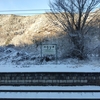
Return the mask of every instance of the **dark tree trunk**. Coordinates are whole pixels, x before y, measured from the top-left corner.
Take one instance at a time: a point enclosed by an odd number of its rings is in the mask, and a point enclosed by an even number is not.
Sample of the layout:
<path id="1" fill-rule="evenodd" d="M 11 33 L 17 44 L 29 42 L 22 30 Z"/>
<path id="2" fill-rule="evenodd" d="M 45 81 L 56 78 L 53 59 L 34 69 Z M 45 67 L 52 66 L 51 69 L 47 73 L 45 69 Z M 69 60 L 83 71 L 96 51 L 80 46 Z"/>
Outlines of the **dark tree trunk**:
<path id="1" fill-rule="evenodd" d="M 81 36 L 83 35 L 79 33 L 75 33 L 78 34 L 76 36 L 72 36 L 71 39 L 72 42 L 74 46 L 74 49 L 72 51 L 72 55 L 70 56 L 77 58 L 79 58 L 81 60 L 85 59 L 86 57 L 87 59 L 86 54 L 84 48 L 84 36 Z"/>
<path id="2" fill-rule="evenodd" d="M 97 16 L 99 15 L 97 13 L 95 14 L 90 13 L 98 6 L 99 9 L 99 6 L 97 5 L 100 5 L 100 0 L 52 0 L 55 2 L 50 2 L 51 13 L 47 14 L 49 15 L 49 19 L 56 25 L 66 32 L 68 33 L 70 41 L 73 43 L 74 47 L 74 48 L 71 53 L 72 53 L 71 55 L 72 57 L 76 57 L 80 59 L 81 59 L 81 60 L 86 58 L 85 50 L 84 50 L 86 46 L 85 47 L 84 41 L 85 43 L 85 38 L 84 38 L 85 36 L 91 28 L 87 27 L 88 26 L 89 26 L 93 19 Z M 56 19 L 56 24 L 55 22 Z M 58 25 L 57 23 L 58 21 Z"/>

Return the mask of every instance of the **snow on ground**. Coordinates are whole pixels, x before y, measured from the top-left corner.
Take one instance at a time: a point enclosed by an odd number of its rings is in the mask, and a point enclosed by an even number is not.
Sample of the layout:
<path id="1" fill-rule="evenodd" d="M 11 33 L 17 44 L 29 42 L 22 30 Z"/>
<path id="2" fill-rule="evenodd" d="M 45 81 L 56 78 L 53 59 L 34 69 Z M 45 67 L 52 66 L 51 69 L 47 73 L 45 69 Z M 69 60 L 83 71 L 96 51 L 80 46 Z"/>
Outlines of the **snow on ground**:
<path id="1" fill-rule="evenodd" d="M 59 92 L 61 93 L 53 92 L 36 92 L 38 93 L 30 92 L 25 92 L 27 93 L 23 92 L 0 92 L 0 98 L 4 98 L 2 99 L 7 98 L 17 98 L 15 99 L 22 98 L 20 99 L 24 98 L 22 99 L 26 98 L 25 99 L 31 98 L 34 99 L 39 98 L 37 99 L 41 98 L 50 99 L 52 98 L 53 99 L 57 98 L 55 99 L 65 99 L 63 98 L 68 99 L 74 98 L 75 100 L 75 98 L 80 99 L 78 98 L 82 99 L 80 98 L 84 99 L 82 98 L 87 99 L 91 99 L 89 98 L 94 99 L 95 99 L 99 98 L 100 100 L 100 93 L 98 92 L 99 93 L 95 92 L 89 93 L 91 92 L 86 93 L 82 92 L 80 93 L 74 92 L 76 93 L 70 92 L 65 93 L 67 92 Z"/>
<path id="2" fill-rule="evenodd" d="M 26 98 L 35 98 L 33 99 L 38 98 L 50 98 L 55 99 L 53 98 L 58 98 L 63 99 L 61 98 L 65 99 L 64 98 L 68 99 L 69 97 L 69 99 L 74 98 L 75 100 L 75 98 L 79 99 L 77 98 L 84 99 L 82 98 L 86 99 L 84 98 L 88 99 L 92 98 L 93 99 L 100 98 L 100 92 L 92 92 L 92 90 L 100 90 L 100 86 L 0 86 L 0 90 L 18 90 L 19 92 L 0 92 L 0 98 L 23 98 L 23 99 Z M 82 91 L 87 90 L 91 90 L 91 92 L 21 92 L 19 91 L 21 90 L 29 90 L 27 91 L 32 90 L 52 90 L 50 91 L 55 90 L 84 90 Z"/>
<path id="3" fill-rule="evenodd" d="M 15 65 L 11 66 L 13 65 L 9 66 L 11 65 L 4 65 L 0 66 L 0 72 L 100 72 L 100 67 L 95 67 L 91 65 L 92 66 L 88 65 L 90 66 L 86 65 L 80 65 L 82 66 L 78 65 L 25 65 L 25 67 L 24 67 L 20 65 L 19 66 L 17 65 L 13 66 Z"/>
<path id="4" fill-rule="evenodd" d="M 0 90 L 92 90 L 90 91 L 95 90 L 100 90 L 100 86 L 0 86 Z"/>
<path id="5" fill-rule="evenodd" d="M 0 47 L 0 73 L 5 72 L 100 72 L 100 65 L 99 60 L 92 60 L 92 59 L 88 61 L 80 61 L 76 59 L 69 59 L 57 60 L 57 65 L 55 61 L 48 61 L 50 62 L 43 61 L 41 64 L 39 57 L 40 56 L 36 56 L 35 53 L 28 53 L 16 50 L 17 49 L 12 48 Z M 44 93 L 40 92 L 34 93 L 26 92 L 28 93 L 22 92 L 0 92 L 0 98 L 54 98 L 52 99 L 57 98 L 83 98 L 81 99 L 90 98 L 100 98 L 100 92 L 84 93 L 85 92 L 80 93 L 74 92 L 76 93 L 70 92 L 59 92 L 61 93 L 53 92 L 54 93 L 50 92 Z M 38 89 L 45 90 L 100 90 L 100 86 L 67 86 L 60 87 L 62 86 L 44 86 L 46 87 L 40 86 L 18 86 L 20 87 L 14 86 L 0 86 L 0 90 L 35 90 L 40 90 Z"/>
<path id="6" fill-rule="evenodd" d="M 53 60 L 46 62 L 44 59 L 41 63 L 40 58 L 37 54 L 37 57 L 34 52 L 32 54 L 32 52 L 30 53 L 24 52 L 20 50 L 18 50 L 13 47 L 14 48 L 10 47 L 0 47 L 0 72 L 100 72 L 100 65 L 99 60 L 92 60 L 80 61 L 76 59 L 58 59 L 57 61 L 57 65 L 55 60 Z M 24 68 L 23 69 L 23 70 L 20 69 Z"/>

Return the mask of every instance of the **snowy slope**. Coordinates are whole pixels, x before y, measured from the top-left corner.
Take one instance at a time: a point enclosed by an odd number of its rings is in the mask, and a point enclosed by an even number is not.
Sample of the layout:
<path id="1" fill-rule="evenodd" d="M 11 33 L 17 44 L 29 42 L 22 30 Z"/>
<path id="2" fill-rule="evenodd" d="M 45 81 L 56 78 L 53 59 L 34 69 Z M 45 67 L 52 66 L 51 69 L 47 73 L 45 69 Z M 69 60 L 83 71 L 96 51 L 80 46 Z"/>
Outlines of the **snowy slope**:
<path id="1" fill-rule="evenodd" d="M 57 65 L 55 61 L 56 60 L 52 60 L 47 62 L 45 60 L 42 62 L 40 61 L 40 57 L 36 56 L 35 54 L 31 52 L 32 53 L 28 53 L 26 52 L 20 51 L 14 48 L 4 47 L 6 48 L 2 47 L 0 49 L 0 72 L 100 72 L 100 65 L 99 61 L 94 60 L 92 61 L 80 61 L 76 59 L 62 59 L 64 60 L 58 59 L 57 61 Z"/>

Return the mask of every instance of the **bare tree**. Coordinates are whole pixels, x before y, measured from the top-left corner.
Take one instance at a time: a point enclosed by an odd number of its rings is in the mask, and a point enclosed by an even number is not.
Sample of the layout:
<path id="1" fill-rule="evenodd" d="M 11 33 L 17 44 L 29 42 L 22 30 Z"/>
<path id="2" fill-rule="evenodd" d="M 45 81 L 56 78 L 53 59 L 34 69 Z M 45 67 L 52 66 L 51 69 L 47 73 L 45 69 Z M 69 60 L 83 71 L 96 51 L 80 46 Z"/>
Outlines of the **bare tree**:
<path id="1" fill-rule="evenodd" d="M 86 28 L 90 25 L 92 20 L 95 16 L 93 16 L 94 14 L 93 15 L 93 10 L 99 5 L 100 8 L 100 0 L 54 0 L 54 2 L 50 2 L 51 13 L 48 13 L 49 17 L 52 21 L 54 23 L 64 30 L 69 36 L 70 39 L 73 44 L 74 44 L 74 48 L 71 54 L 73 55 L 71 56 L 78 57 L 80 59 L 85 59 L 86 57 L 84 50 L 85 43 L 84 45 L 85 34 L 88 33 L 89 29 L 90 28 Z M 89 16 L 91 15 L 92 17 Z M 55 21 L 56 19 L 56 23 Z"/>

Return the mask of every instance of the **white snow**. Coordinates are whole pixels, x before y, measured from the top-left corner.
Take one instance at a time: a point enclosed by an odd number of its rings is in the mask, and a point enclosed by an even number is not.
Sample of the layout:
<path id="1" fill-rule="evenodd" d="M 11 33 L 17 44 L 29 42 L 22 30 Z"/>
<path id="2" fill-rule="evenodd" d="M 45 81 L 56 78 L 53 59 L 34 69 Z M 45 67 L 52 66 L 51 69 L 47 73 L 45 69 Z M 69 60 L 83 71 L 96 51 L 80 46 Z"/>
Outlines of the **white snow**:
<path id="1" fill-rule="evenodd" d="M 70 92 L 72 93 L 68 92 L 69 93 L 64 92 L 60 92 L 60 93 L 55 92 L 51 93 L 53 92 L 49 92 L 43 93 L 45 92 L 40 92 L 34 93 L 30 92 L 24 93 L 26 92 L 4 92 L 0 93 L 0 98 L 18 98 L 16 99 L 21 98 L 21 99 L 24 98 L 22 99 L 26 98 L 24 99 L 28 98 L 26 99 L 30 98 L 34 98 L 32 99 L 39 98 L 50 98 L 54 99 L 57 98 L 62 99 L 66 98 L 66 99 L 70 98 L 74 98 L 75 100 L 75 98 L 80 99 L 78 98 L 82 99 L 80 98 L 84 99 L 82 98 L 86 99 L 87 98 L 88 99 L 93 98 L 91 99 L 95 98 L 94 99 L 100 98 L 100 93 L 94 92 L 90 93 L 86 93 L 82 92 L 83 93 L 79 93 L 75 92 L 77 93 Z"/>
<path id="2" fill-rule="evenodd" d="M 100 92 L 92 92 L 92 90 L 100 90 L 100 86 L 0 86 L 0 90 L 91 90 L 91 92 L 19 92 L 21 91 L 17 92 L 0 92 L 0 98 L 23 98 L 23 99 L 25 98 L 29 99 L 27 98 L 34 98 L 32 99 L 39 98 L 50 98 L 55 99 L 55 98 L 57 99 L 58 98 L 62 99 L 67 98 L 65 99 L 71 98 L 69 99 L 73 98 L 76 99 L 74 98 L 80 99 L 78 98 L 82 99 L 80 98 L 84 99 L 88 99 L 93 98 L 91 99 L 95 98 L 94 99 L 100 98 Z"/>
<path id="3" fill-rule="evenodd" d="M 0 72 L 100 72 L 100 67 L 99 66 L 97 67 L 93 65 L 65 65 L 61 64 L 63 65 L 23 65 L 25 66 L 19 65 L 1 65 L 0 68 Z"/>
<path id="4" fill-rule="evenodd" d="M 90 91 L 95 90 L 100 90 L 100 86 L 0 86 L 0 90 L 92 90 Z"/>
<path id="5" fill-rule="evenodd" d="M 41 64 L 40 59 L 37 54 L 37 58 L 36 55 L 34 52 L 29 53 L 21 50 L 17 50 L 14 46 L 14 48 L 2 47 L 0 47 L 0 72 L 100 72 L 100 65 L 99 60 L 84 61 L 80 61 L 76 59 L 61 59 L 57 60 L 57 63 L 58 64 L 54 64 L 56 63 L 53 59 L 53 61 L 48 61 L 50 62 L 43 61 Z"/>

